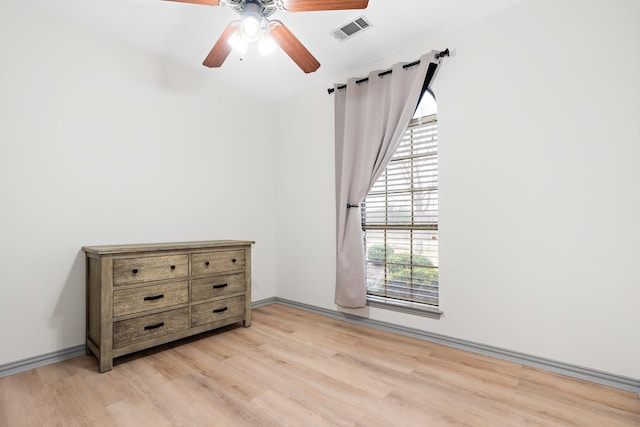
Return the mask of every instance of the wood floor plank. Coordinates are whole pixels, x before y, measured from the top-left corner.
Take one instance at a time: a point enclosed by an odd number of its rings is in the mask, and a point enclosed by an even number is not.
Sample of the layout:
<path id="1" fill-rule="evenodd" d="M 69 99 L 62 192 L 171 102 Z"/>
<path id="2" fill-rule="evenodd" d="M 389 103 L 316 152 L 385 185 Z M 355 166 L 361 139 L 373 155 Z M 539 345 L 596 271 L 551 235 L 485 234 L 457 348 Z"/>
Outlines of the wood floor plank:
<path id="1" fill-rule="evenodd" d="M 193 372 L 198 373 L 215 383 L 225 388 L 227 392 L 235 395 L 240 399 L 248 401 L 269 389 L 269 386 L 265 386 L 249 378 L 241 372 L 233 369 L 229 369 L 229 365 L 212 358 L 206 353 L 192 346 L 183 346 L 175 349 L 176 351 Z"/>
<path id="2" fill-rule="evenodd" d="M 297 331 L 291 334 L 285 335 L 272 330 L 270 328 L 259 324 L 255 331 L 264 336 L 266 339 L 264 344 L 267 344 L 277 342 L 282 342 L 303 348 L 307 351 L 311 351 L 321 357 L 328 357 L 336 354 L 336 348 L 340 344 L 335 344 L 332 346 L 324 346 L 322 342 L 322 337 L 319 337 L 317 333 L 310 333 L 311 336 L 305 335 L 304 331 Z M 295 339 L 291 338 L 295 335 Z"/>
<path id="3" fill-rule="evenodd" d="M 113 420 L 98 396 L 92 391 L 88 383 L 82 375 L 73 375 L 51 384 L 46 387 L 47 394 L 54 397 L 57 415 L 57 419 L 61 420 L 63 426 L 111 426 L 115 425 L 115 420 Z"/>
<path id="4" fill-rule="evenodd" d="M 0 425 L 5 426 L 63 426 L 62 419 L 59 418 L 55 396 L 50 395 L 48 391 L 42 389 L 38 391 L 34 391 L 28 398 L 21 398 L 11 395 L 11 389 L 7 387 L 5 395 L 0 398 L 0 416 Z M 0 387 L 4 388 L 8 384 L 0 380 Z"/>
<path id="5" fill-rule="evenodd" d="M 252 402 L 264 413 L 277 420 L 280 425 L 284 425 L 301 426 L 305 425 L 314 426 L 334 426 L 335 424 L 325 419 L 319 414 L 308 409 L 276 390 L 270 390 L 255 398 Z"/>
<path id="6" fill-rule="evenodd" d="M 3 402 L 8 401 L 22 400 L 27 399 L 34 394 L 43 389 L 45 385 L 36 369 L 5 377 L 0 379 L 0 398 L 2 398 Z"/>
<path id="7" fill-rule="evenodd" d="M 138 427 L 227 426 L 340 426 L 344 427 L 411 426 L 605 426 L 640 427 L 640 400 L 637 394 L 566 377 L 513 363 L 359 325 L 289 307 L 274 304 L 253 310 L 253 325 L 249 328 L 237 326 L 191 338 L 117 359 L 113 371 L 99 375 L 95 358 L 83 356 L 0 379 L 0 427 L 44 426 Z"/>
<path id="8" fill-rule="evenodd" d="M 236 394 L 228 392 L 228 387 L 198 373 L 194 373 L 180 379 L 175 382 L 176 391 L 185 397 L 186 404 L 185 409 L 193 413 L 189 414 L 194 419 L 185 425 L 217 425 L 234 427 L 239 426 L 253 426 L 257 425 L 270 426 L 277 426 L 278 422 L 265 414 L 252 408 L 249 402 Z M 204 417 L 205 422 L 202 422 L 202 415 L 206 410 L 211 414 Z M 261 392 L 258 396 L 265 394 Z"/>
<path id="9" fill-rule="evenodd" d="M 622 426 L 631 425 L 640 426 L 640 406 L 638 402 L 637 395 L 588 382 L 530 368 L 523 368 L 523 373 L 519 381 L 516 397 L 512 403 L 512 409 L 511 418 L 520 421 L 525 421 L 543 425 L 591 425 Z"/>
<path id="10" fill-rule="evenodd" d="M 469 394 L 487 395 L 494 400 L 504 401 L 512 397 L 518 385 L 519 378 L 517 374 L 520 370 L 509 375 L 498 373 L 492 369 L 484 370 L 476 367 L 461 365 L 453 361 L 439 360 L 433 360 L 432 363 L 419 365 L 414 371 L 414 375 L 421 377 L 422 383 L 426 383 L 434 385 L 445 385 L 446 387 L 462 391 Z"/>
<path id="11" fill-rule="evenodd" d="M 356 363 L 340 358 L 332 357 L 328 359 L 316 357 L 309 353 L 299 352 L 293 353 L 290 346 L 280 346 L 273 344 L 269 344 L 261 347 L 276 359 L 283 360 L 287 363 L 325 374 L 341 381 L 347 382 L 351 385 L 376 397 L 383 397 L 387 395 L 392 388 L 391 384 L 380 377 L 377 373 L 365 370 Z"/>
<path id="12" fill-rule="evenodd" d="M 37 368 L 34 370 L 38 375 L 42 381 L 43 385 L 51 384 L 64 378 L 79 374 L 81 374 L 93 369 L 95 365 L 95 359 L 88 357 L 81 358 L 78 358 L 62 361 L 52 365 L 48 365 Z"/>
<path id="13" fill-rule="evenodd" d="M 550 372 L 546 372 L 536 369 L 528 367 L 523 367 L 521 375 L 519 377 L 519 389 L 547 395 L 554 395 L 576 401 L 589 402 L 593 405 L 629 413 L 640 416 L 640 407 L 636 394 L 597 384 L 590 383 L 581 379 L 568 378 L 564 376 Z"/>
<path id="14" fill-rule="evenodd" d="M 88 381 L 88 377 L 83 378 L 82 381 L 86 382 L 91 391 L 101 403 L 102 405 L 106 407 L 115 403 L 138 396 L 139 394 L 125 379 L 119 370 L 106 372 L 100 379 L 100 381 Z"/>
<path id="15" fill-rule="evenodd" d="M 116 426 L 123 427 L 171 427 L 174 425 L 157 410 L 153 402 L 141 395 L 137 395 L 117 402 L 107 407 L 107 410 L 114 421 Z"/>

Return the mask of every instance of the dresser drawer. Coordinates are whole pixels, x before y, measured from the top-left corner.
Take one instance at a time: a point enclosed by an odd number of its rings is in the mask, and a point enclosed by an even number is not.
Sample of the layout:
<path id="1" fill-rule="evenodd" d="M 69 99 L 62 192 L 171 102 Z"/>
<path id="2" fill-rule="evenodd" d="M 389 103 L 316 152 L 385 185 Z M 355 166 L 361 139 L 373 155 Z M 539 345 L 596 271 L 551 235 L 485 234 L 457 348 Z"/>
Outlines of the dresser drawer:
<path id="1" fill-rule="evenodd" d="M 115 259 L 113 262 L 113 282 L 114 286 L 176 278 L 186 278 L 189 274 L 189 262 L 188 255 L 177 255 L 155 256 L 135 258 Z"/>
<path id="2" fill-rule="evenodd" d="M 241 315 L 243 315 L 245 311 L 245 300 L 243 295 L 236 297 L 228 298 L 207 303 L 204 303 L 192 306 L 191 325 L 193 327 L 204 325 L 208 323 L 212 323 L 223 319 Z"/>
<path id="3" fill-rule="evenodd" d="M 128 320 L 113 322 L 113 348 L 118 348 L 188 329 L 189 325 L 188 307 L 140 317 Z"/>
<path id="4" fill-rule="evenodd" d="M 245 270 L 245 254 L 244 250 L 229 250 L 227 251 L 216 251 L 201 253 L 196 253 L 192 255 L 192 276 L 198 276 L 212 274 L 229 271 L 241 270 Z"/>
<path id="5" fill-rule="evenodd" d="M 189 302 L 188 291 L 189 293 L 188 281 L 180 282 L 134 288 L 127 287 L 115 290 L 113 298 L 113 316 L 115 317 L 168 307 L 181 304 L 185 304 Z"/>
<path id="6" fill-rule="evenodd" d="M 192 301 L 197 301 L 240 292 L 244 292 L 246 288 L 245 281 L 245 273 L 237 273 L 235 274 L 225 275 L 192 280 Z"/>

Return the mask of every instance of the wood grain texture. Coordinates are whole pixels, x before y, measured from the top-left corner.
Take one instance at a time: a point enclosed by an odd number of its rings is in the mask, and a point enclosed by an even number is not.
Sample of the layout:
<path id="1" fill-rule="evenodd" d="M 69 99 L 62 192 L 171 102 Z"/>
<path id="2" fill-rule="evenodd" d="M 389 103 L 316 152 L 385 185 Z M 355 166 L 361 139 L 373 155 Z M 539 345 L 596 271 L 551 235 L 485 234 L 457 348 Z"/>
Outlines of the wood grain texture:
<path id="1" fill-rule="evenodd" d="M 114 358 L 242 321 L 245 327 L 251 324 L 251 241 L 216 241 L 130 245 L 114 245 L 95 247 L 84 247 L 87 259 L 87 332 L 86 349 L 98 358 L 101 373 L 112 369 Z M 211 305 L 206 313 L 203 307 L 195 308 L 193 317 L 191 306 L 204 303 Z M 219 304 L 215 301 L 232 297 L 236 299 Z M 198 279 L 193 278 L 192 270 L 198 274 Z"/>
<path id="2" fill-rule="evenodd" d="M 93 357 L 79 357 L 0 379 L 0 425 L 5 426 L 286 426 L 551 426 L 636 427 L 640 425 L 640 398 L 635 394 L 412 338 L 366 327 L 275 304 L 254 309 L 254 323 L 251 328 L 227 327 L 223 333 L 212 332 L 202 339 L 193 339 L 124 357 L 116 361 L 116 369 L 99 375 Z"/>
<path id="3" fill-rule="evenodd" d="M 282 22 L 276 20 L 272 20 L 269 26 L 269 33 L 271 36 L 282 49 L 300 68 L 305 73 L 315 72 L 320 67 L 320 63 L 296 37 Z"/>
<path id="4" fill-rule="evenodd" d="M 252 272 L 251 249 L 251 245 L 247 245 L 244 249 L 245 257 L 245 300 L 246 304 L 243 322 L 244 327 L 250 327 L 252 323 L 252 289 L 251 282 Z"/>
<path id="5" fill-rule="evenodd" d="M 98 355 L 100 370 L 103 371 L 112 369 L 113 347 L 113 329 L 112 324 L 113 302 L 112 298 L 113 292 L 113 256 L 105 256 L 100 259 L 100 282 L 94 286 L 89 288 L 100 294 L 100 300 L 98 308 L 100 323 L 98 327 L 100 328 L 100 337 L 99 342 L 92 342 L 99 348 L 98 353 L 93 353 Z"/>
<path id="6" fill-rule="evenodd" d="M 86 325 L 87 331 L 87 340 L 91 340 L 100 344 L 101 334 L 100 326 L 101 322 L 100 315 L 101 317 L 100 308 L 101 296 L 99 290 L 100 279 L 102 274 L 101 270 L 100 261 L 101 260 L 87 257 L 87 291 L 86 289 L 87 317 Z"/>
<path id="7" fill-rule="evenodd" d="M 216 42 L 207 56 L 203 61 L 203 65 L 207 67 L 214 68 L 221 67 L 224 62 L 229 55 L 233 47 L 229 44 L 229 40 L 234 33 L 238 30 L 238 22 L 233 22 L 228 26 L 227 26 Z"/>
<path id="8" fill-rule="evenodd" d="M 183 250 L 194 250 L 207 249 L 219 247 L 253 245 L 255 241 L 225 240 L 209 240 L 207 241 L 195 241 L 177 242 L 155 243 L 133 244 L 108 245 L 88 246 L 83 246 L 82 250 L 88 254 L 99 255 L 127 253 L 141 253 L 148 252 L 169 251 L 178 249 Z"/>
<path id="9" fill-rule="evenodd" d="M 198 276 L 216 274 L 232 271 L 244 270 L 245 266 L 245 254 L 244 250 L 228 250 L 226 251 L 215 251 L 200 253 L 194 253 L 192 256 L 192 276 Z"/>
<path id="10" fill-rule="evenodd" d="M 317 11 L 336 10 L 365 9 L 368 5 L 368 0 L 283 0 L 284 9 L 291 12 L 300 12 Z"/>
<path id="11" fill-rule="evenodd" d="M 198 304 L 191 306 L 191 326 L 195 327 L 217 322 L 223 319 L 244 315 L 245 307 L 245 299 L 244 295 L 235 297 L 220 299 L 207 303 Z"/>
<path id="12" fill-rule="evenodd" d="M 245 278 L 245 272 L 228 275 L 217 276 L 201 279 L 192 279 L 192 301 L 199 301 L 222 296 L 234 293 L 242 292 L 246 289 Z"/>
<path id="13" fill-rule="evenodd" d="M 113 294 L 113 316 L 116 317 L 169 307 L 182 304 L 189 303 L 189 281 L 182 281 L 180 282 L 170 283 L 133 288 L 116 289 Z"/>
<path id="14" fill-rule="evenodd" d="M 114 259 L 113 266 L 113 284 L 115 286 L 161 280 L 185 278 L 189 276 L 189 256 L 186 254 L 178 255 L 150 256 L 119 259 Z"/>
<path id="15" fill-rule="evenodd" d="M 182 308 L 175 310 L 167 311 L 155 314 L 138 317 L 132 319 L 114 322 L 113 325 L 113 347 L 118 348 L 166 335 L 189 329 L 189 308 Z"/>

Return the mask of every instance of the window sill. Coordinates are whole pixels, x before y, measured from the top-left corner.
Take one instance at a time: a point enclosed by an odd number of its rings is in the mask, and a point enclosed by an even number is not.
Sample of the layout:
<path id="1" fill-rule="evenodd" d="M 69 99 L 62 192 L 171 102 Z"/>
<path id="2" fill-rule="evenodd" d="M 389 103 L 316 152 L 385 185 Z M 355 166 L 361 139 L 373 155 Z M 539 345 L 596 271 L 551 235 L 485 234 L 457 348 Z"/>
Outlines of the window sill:
<path id="1" fill-rule="evenodd" d="M 368 295 L 367 298 L 367 305 L 371 307 L 386 309 L 390 310 L 439 320 L 443 314 L 443 312 L 432 306 L 425 304 L 406 302 L 380 297 Z"/>

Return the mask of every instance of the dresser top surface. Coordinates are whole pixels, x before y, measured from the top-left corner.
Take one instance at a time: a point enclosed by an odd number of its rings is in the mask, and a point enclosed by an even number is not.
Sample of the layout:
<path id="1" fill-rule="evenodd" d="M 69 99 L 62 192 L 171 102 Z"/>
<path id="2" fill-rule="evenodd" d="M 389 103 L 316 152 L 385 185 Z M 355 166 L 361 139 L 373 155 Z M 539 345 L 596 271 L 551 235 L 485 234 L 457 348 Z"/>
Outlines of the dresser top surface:
<path id="1" fill-rule="evenodd" d="M 211 248 L 234 247 L 250 246 L 256 242 L 252 241 L 230 240 L 214 240 L 212 241 L 169 242 L 165 243 L 133 244 L 107 245 L 89 246 L 83 246 L 82 250 L 87 253 L 102 255 L 126 253 L 172 250 L 194 250 Z"/>

